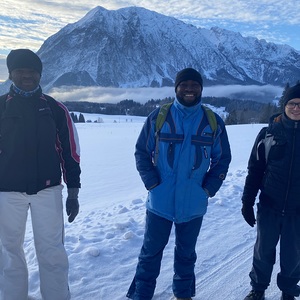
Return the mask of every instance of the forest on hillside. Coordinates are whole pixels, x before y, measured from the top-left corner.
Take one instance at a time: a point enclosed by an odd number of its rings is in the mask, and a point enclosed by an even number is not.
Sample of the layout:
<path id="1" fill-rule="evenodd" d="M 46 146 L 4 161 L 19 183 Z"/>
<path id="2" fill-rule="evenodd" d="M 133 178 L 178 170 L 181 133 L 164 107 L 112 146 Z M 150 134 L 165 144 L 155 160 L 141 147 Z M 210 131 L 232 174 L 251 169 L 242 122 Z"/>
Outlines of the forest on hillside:
<path id="1" fill-rule="evenodd" d="M 238 100 L 226 98 L 206 97 L 202 97 L 202 104 L 209 104 L 215 107 L 224 107 L 228 114 L 225 120 L 224 120 L 227 125 L 234 124 L 261 123 L 267 123 L 271 115 L 281 110 L 275 103 L 264 103 L 248 100 Z M 143 104 L 127 99 L 115 104 L 108 103 L 80 102 L 73 101 L 64 103 L 71 112 L 106 114 L 109 115 L 147 116 L 155 109 L 165 103 L 174 101 L 174 98 L 166 98 L 164 99 L 150 100 Z M 74 122 L 86 122 L 82 114 L 77 115 L 73 113 L 72 116 Z"/>
<path id="2" fill-rule="evenodd" d="M 202 103 L 211 105 L 215 107 L 223 107 L 228 114 L 224 121 L 226 125 L 238 124 L 261 123 L 268 123 L 270 117 L 274 114 L 283 111 L 284 108 L 283 103 L 283 98 L 286 91 L 289 87 L 288 83 L 283 91 L 282 95 L 276 103 L 274 102 L 264 103 L 252 100 L 242 100 L 223 97 L 202 97 Z M 90 113 L 112 115 L 147 116 L 155 109 L 165 103 L 174 101 L 174 98 L 169 97 L 163 99 L 149 100 L 144 104 L 128 99 L 123 100 L 116 104 L 106 103 L 98 103 L 82 101 L 68 101 L 64 103 L 71 112 Z M 85 122 L 84 116 L 80 113 L 79 117 L 73 113 L 72 116 L 74 122 Z"/>

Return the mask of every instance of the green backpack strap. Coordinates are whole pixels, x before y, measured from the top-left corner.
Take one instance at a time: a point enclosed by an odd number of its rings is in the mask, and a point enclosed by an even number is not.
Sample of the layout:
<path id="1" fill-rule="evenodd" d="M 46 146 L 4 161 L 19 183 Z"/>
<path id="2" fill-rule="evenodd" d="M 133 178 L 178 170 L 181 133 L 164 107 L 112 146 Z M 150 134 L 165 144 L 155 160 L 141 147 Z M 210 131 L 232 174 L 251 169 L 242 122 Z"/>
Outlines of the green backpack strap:
<path id="1" fill-rule="evenodd" d="M 172 103 L 167 103 L 161 106 L 156 120 L 156 133 L 159 133 L 165 121 L 170 108 L 173 103 L 171 102 Z"/>
<path id="2" fill-rule="evenodd" d="M 174 104 L 171 102 L 169 103 L 167 103 L 161 106 L 156 120 L 155 139 L 156 139 L 155 150 L 155 152 L 153 162 L 154 166 L 156 166 L 159 152 L 159 134 L 162 127 L 166 119 L 168 113 L 172 104 Z"/>
<path id="3" fill-rule="evenodd" d="M 216 117 L 214 113 L 211 109 L 204 105 L 201 105 L 209 122 L 209 124 L 213 132 L 213 137 L 215 137 L 217 130 L 217 121 Z"/>

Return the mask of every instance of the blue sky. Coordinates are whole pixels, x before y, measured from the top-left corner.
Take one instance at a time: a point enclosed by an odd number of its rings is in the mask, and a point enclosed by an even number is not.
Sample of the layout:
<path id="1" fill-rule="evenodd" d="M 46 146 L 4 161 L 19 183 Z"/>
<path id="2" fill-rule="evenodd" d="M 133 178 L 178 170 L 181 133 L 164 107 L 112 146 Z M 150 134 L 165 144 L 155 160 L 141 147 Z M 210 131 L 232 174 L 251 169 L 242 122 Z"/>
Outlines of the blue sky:
<path id="1" fill-rule="evenodd" d="M 133 0 L 129 1 L 117 0 L 91 0 L 87 1 L 81 0 L 64 1 L 52 0 L 42 1 L 34 0 L 2 0 L 0 14 L 0 81 L 7 79 L 7 72 L 4 59 L 11 49 L 22 48 L 29 48 L 36 52 L 45 40 L 69 23 L 73 23 L 79 20 L 89 11 L 98 5 L 110 10 L 132 6 L 140 6 L 181 20 L 199 27 L 208 28 L 215 26 L 240 33 L 244 36 L 251 36 L 278 44 L 287 44 L 300 51 L 300 20 L 299 16 L 300 8 L 300 0 L 203 0 L 199 1 L 191 0 Z"/>

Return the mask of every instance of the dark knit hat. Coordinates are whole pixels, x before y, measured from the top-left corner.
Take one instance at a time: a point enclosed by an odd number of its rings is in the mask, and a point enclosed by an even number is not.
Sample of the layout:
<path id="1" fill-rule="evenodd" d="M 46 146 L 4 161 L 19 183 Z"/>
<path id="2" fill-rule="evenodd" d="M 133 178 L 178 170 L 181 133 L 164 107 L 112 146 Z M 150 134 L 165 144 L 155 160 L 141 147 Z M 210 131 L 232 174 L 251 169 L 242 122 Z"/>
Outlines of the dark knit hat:
<path id="1" fill-rule="evenodd" d="M 203 80 L 201 75 L 199 72 L 192 68 L 186 68 L 178 72 L 175 81 L 175 92 L 176 90 L 178 85 L 183 81 L 192 80 L 198 82 L 201 86 L 203 90 Z"/>
<path id="2" fill-rule="evenodd" d="M 40 59 L 35 53 L 28 49 L 15 49 L 17 50 L 12 50 L 8 55 L 6 60 L 9 73 L 16 69 L 23 68 L 27 68 L 36 70 L 40 75 L 42 72 L 42 63 Z"/>
<path id="3" fill-rule="evenodd" d="M 289 100 L 290 101 L 292 99 L 296 98 L 300 98 L 300 83 L 299 83 L 294 86 L 287 89 L 284 95 L 283 101 L 284 103 L 285 106 Z"/>

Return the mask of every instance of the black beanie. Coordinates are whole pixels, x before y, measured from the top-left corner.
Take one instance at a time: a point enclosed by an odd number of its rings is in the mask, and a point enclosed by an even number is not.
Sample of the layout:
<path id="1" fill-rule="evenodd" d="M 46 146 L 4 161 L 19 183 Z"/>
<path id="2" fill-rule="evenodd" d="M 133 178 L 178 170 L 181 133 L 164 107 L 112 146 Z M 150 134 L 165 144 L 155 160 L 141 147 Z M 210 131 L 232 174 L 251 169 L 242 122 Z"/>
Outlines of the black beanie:
<path id="1" fill-rule="evenodd" d="M 183 81 L 192 80 L 198 82 L 201 86 L 203 90 L 203 82 L 201 74 L 199 72 L 192 68 L 186 68 L 178 72 L 175 81 L 175 92 L 176 90 L 178 85 Z"/>
<path id="2" fill-rule="evenodd" d="M 41 76 L 42 70 L 42 63 L 40 59 L 35 53 L 28 49 L 15 49 L 17 50 L 12 50 L 8 55 L 6 60 L 9 73 L 16 69 L 23 68 L 27 68 L 36 70 Z"/>
<path id="3" fill-rule="evenodd" d="M 284 103 L 285 106 L 289 100 L 290 101 L 292 99 L 296 98 L 300 98 L 300 83 L 299 83 L 294 86 L 287 89 L 284 95 L 283 101 Z"/>

